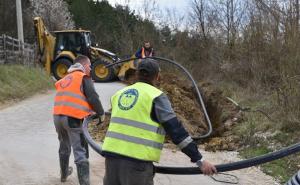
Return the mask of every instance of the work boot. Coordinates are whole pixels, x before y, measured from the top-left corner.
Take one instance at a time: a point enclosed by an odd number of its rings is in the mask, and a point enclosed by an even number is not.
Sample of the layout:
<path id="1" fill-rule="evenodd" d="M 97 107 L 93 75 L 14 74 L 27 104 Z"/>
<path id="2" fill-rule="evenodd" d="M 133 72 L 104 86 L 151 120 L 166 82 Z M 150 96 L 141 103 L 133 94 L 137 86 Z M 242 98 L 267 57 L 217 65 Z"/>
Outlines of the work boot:
<path id="1" fill-rule="evenodd" d="M 60 166 L 61 172 L 60 170 L 61 174 L 61 182 L 66 182 L 68 176 L 72 174 L 73 170 L 73 168 L 71 167 L 69 167 L 69 156 L 60 156 Z"/>
<path id="2" fill-rule="evenodd" d="M 83 161 L 85 162 L 81 162 L 76 164 L 77 168 L 77 171 L 79 183 L 81 185 L 90 185 L 89 169 L 89 162 L 87 161 Z"/>

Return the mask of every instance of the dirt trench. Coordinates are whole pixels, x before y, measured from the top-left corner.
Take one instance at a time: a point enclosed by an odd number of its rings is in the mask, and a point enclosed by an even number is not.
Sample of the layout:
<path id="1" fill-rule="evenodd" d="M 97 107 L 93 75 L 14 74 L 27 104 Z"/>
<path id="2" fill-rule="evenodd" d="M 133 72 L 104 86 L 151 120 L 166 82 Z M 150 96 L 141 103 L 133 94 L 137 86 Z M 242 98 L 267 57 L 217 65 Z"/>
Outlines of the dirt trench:
<path id="1" fill-rule="evenodd" d="M 200 142 L 205 144 L 205 149 L 210 151 L 223 150 L 236 150 L 238 147 L 238 139 L 230 133 L 231 128 L 238 120 L 240 115 L 238 109 L 223 95 L 222 91 L 211 83 L 205 82 L 200 82 L 198 85 L 205 103 L 208 114 L 212 123 L 213 131 L 211 137 L 205 140 Z M 174 110 L 177 116 L 191 136 L 197 136 L 205 134 L 208 129 L 207 123 L 202 108 L 199 104 L 196 95 L 194 87 L 186 80 L 170 73 L 163 73 L 158 87 L 169 97 Z M 93 138 L 98 141 L 102 141 L 106 132 L 110 118 L 108 116 L 103 125 L 97 126 L 94 124 L 90 124 L 89 130 Z M 170 139 L 167 136 L 166 142 L 171 143 Z"/>

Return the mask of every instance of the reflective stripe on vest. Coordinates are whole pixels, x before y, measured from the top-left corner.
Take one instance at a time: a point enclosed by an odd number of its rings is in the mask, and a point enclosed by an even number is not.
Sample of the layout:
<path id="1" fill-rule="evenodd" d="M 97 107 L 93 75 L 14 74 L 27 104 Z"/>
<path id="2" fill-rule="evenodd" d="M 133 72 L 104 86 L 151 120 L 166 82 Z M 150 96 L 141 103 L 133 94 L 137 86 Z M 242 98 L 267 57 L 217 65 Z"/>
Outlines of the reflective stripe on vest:
<path id="1" fill-rule="evenodd" d="M 55 95 L 58 96 L 68 96 L 80 99 L 84 101 L 87 101 L 85 96 L 81 96 L 83 95 L 76 94 L 72 92 L 59 92 Z"/>
<path id="2" fill-rule="evenodd" d="M 56 115 L 64 115 L 72 117 L 79 119 L 82 119 L 87 116 L 93 113 L 92 109 L 87 100 L 84 94 L 81 92 L 82 80 L 85 75 L 82 71 L 76 71 L 69 74 L 65 77 L 57 82 L 56 82 L 55 86 L 57 91 L 55 98 L 54 109 L 53 114 Z"/>
<path id="3" fill-rule="evenodd" d="M 114 124 L 121 124 L 131 126 L 138 128 L 139 128 L 150 131 L 151 132 L 153 132 L 164 136 L 166 134 L 164 129 L 162 127 L 158 127 L 154 126 L 144 123 L 132 120 L 116 117 L 112 117 L 111 119 L 111 123 Z"/>
<path id="4" fill-rule="evenodd" d="M 125 141 L 127 141 L 133 143 L 140 144 L 146 146 L 153 147 L 151 148 L 156 148 L 161 150 L 163 148 L 163 144 L 161 143 L 156 142 L 144 139 L 138 138 L 139 137 L 130 136 L 115 132 L 108 131 L 106 135 L 106 137 L 109 137 L 122 140 Z"/>
<path id="5" fill-rule="evenodd" d="M 145 49 L 146 48 L 142 47 L 142 55 L 141 53 L 142 58 L 148 57 L 152 57 L 153 49 L 153 47 L 151 50 L 148 56 L 145 55 Z"/>
<path id="6" fill-rule="evenodd" d="M 57 101 L 59 102 L 55 102 L 54 106 L 65 106 L 75 108 L 79 110 L 85 111 L 90 113 L 94 112 L 92 111 L 88 108 L 84 107 L 86 106 L 79 105 L 75 103 L 64 101 Z"/>
<path id="7" fill-rule="evenodd" d="M 106 151 L 141 160 L 150 161 L 159 161 L 160 156 L 164 141 L 165 136 L 165 132 L 163 128 L 159 123 L 155 122 L 151 119 L 152 104 L 154 99 L 162 94 L 160 90 L 152 86 L 145 83 L 138 82 L 119 91 L 111 98 L 112 106 L 112 117 L 110 123 L 103 145 L 103 151 Z"/>

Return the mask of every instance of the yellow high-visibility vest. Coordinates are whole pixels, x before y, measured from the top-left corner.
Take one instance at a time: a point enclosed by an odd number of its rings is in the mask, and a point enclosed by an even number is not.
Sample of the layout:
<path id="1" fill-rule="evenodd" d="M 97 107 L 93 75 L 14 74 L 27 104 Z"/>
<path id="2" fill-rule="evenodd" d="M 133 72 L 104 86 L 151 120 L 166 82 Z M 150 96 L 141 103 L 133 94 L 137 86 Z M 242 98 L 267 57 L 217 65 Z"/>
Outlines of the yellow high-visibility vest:
<path id="1" fill-rule="evenodd" d="M 112 108 L 111 120 L 109 126 L 103 145 L 103 151 L 114 153 L 133 158 L 146 161 L 153 161 L 157 162 L 159 161 L 165 137 L 165 131 L 160 124 L 152 120 L 150 116 L 154 99 L 162 94 L 162 91 L 148 84 L 140 82 L 138 82 L 119 91 L 111 98 Z"/>

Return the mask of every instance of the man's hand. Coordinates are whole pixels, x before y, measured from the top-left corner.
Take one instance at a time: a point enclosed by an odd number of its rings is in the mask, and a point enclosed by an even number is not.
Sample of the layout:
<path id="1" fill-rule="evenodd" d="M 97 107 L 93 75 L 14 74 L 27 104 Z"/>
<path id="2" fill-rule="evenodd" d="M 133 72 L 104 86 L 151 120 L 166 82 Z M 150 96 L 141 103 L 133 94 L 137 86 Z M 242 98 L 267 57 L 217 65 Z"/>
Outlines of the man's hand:
<path id="1" fill-rule="evenodd" d="M 208 162 L 209 161 L 204 160 L 203 162 L 202 160 L 202 166 L 201 164 L 200 168 L 204 175 L 212 175 L 216 173 L 217 173 L 217 171 L 215 167 L 215 166 Z"/>
<path id="2" fill-rule="evenodd" d="M 99 122 L 96 124 L 99 125 L 104 122 L 105 118 L 105 114 L 101 115 L 99 117 Z"/>

